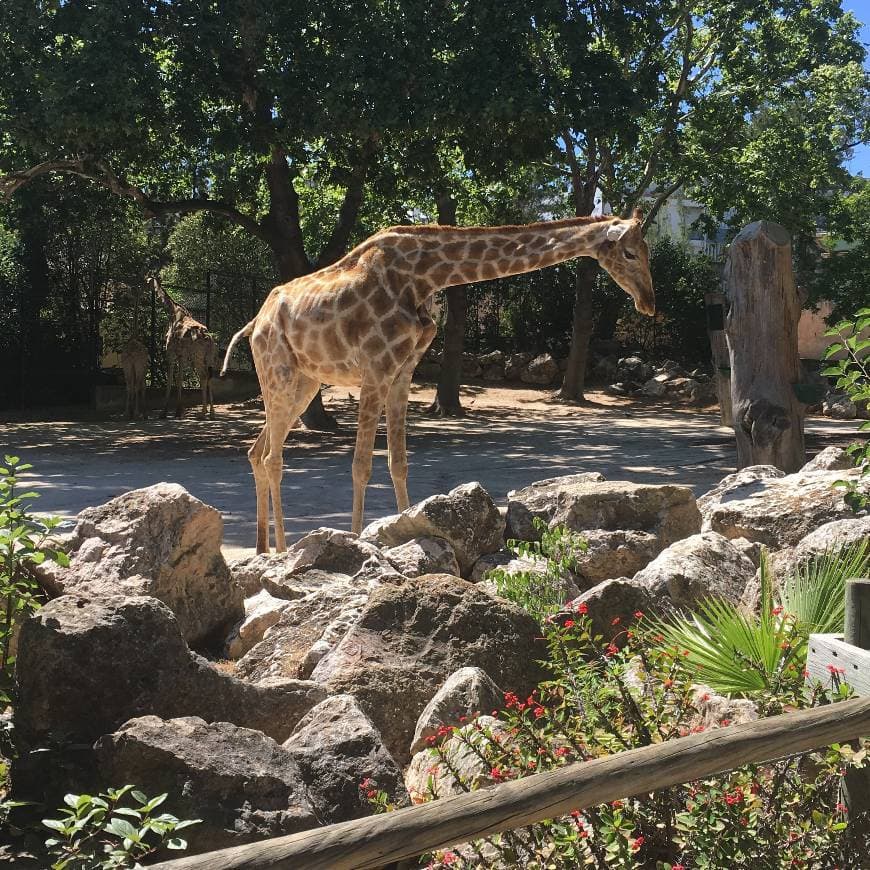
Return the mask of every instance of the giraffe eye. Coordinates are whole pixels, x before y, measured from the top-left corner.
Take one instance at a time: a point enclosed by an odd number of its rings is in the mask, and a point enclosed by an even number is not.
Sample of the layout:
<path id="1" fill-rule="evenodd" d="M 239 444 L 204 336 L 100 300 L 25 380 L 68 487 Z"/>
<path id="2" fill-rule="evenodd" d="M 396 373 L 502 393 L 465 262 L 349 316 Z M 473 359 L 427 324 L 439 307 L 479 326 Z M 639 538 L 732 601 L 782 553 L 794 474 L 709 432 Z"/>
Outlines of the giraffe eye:
<path id="1" fill-rule="evenodd" d="M 626 249 L 623 253 L 625 258 L 631 260 L 633 260 L 637 259 L 637 255 L 627 250 Z"/>

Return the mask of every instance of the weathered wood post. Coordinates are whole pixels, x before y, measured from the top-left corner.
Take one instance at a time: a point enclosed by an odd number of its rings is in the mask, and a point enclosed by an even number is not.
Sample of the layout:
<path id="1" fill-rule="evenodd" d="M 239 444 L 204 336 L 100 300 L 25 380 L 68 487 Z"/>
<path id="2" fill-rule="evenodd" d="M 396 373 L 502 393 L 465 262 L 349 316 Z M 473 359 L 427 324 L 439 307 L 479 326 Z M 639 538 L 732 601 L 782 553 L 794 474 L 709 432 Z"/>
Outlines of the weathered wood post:
<path id="1" fill-rule="evenodd" d="M 706 292 L 705 297 L 706 320 L 712 355 L 713 377 L 720 409 L 720 422 L 722 426 L 733 426 L 733 421 L 731 391 L 730 360 L 727 340 L 725 331 L 726 297 L 722 292 Z"/>
<path id="2" fill-rule="evenodd" d="M 737 468 L 760 464 L 773 465 L 786 472 L 797 471 L 805 462 L 803 427 L 805 408 L 796 395 L 795 385 L 801 381 L 801 369 L 798 352 L 797 329 L 801 306 L 792 270 L 790 237 L 784 227 L 767 221 L 759 221 L 746 226 L 731 243 L 725 265 L 723 281 L 729 307 L 725 328 L 729 349 L 732 402 L 738 457 Z"/>

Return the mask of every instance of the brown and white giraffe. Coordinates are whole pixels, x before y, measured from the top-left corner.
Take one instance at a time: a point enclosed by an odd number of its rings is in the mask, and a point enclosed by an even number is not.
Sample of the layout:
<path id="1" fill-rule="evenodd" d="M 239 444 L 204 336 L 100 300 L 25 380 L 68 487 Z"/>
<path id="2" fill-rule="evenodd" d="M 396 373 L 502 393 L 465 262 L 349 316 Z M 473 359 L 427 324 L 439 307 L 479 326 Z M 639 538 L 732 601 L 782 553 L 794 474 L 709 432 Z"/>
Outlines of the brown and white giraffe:
<path id="1" fill-rule="evenodd" d="M 214 409 L 211 380 L 220 362 L 216 342 L 205 326 L 196 320 L 185 307 L 173 301 L 163 289 L 158 279 L 153 277 L 154 286 L 170 316 L 170 323 L 166 333 L 165 346 L 167 365 L 167 389 L 162 417 L 166 417 L 174 385 L 176 391 L 176 417 L 182 416 L 182 389 L 185 370 L 189 367 L 196 372 L 202 395 L 202 415 L 214 419 Z"/>
<path id="2" fill-rule="evenodd" d="M 352 532 L 362 530 L 365 490 L 370 477 L 377 425 L 386 405 L 389 468 L 400 512 L 409 507 L 405 431 L 408 394 L 414 369 L 437 332 L 428 308 L 433 294 L 446 287 L 527 272 L 580 256 L 594 257 L 629 295 L 640 313 L 654 315 L 654 295 L 646 246 L 638 214 L 631 218 L 578 218 L 520 226 L 462 227 L 432 225 L 394 227 L 378 232 L 332 265 L 273 289 L 255 318 L 233 337 L 224 360 L 224 372 L 236 341 L 248 335 L 265 405 L 266 423 L 248 454 L 257 490 L 257 552 L 269 551 L 269 501 L 271 497 L 276 551 L 285 550 L 281 489 L 284 438 L 322 384 L 360 386 L 358 430 L 352 467 L 353 485 Z"/>
<path id="3" fill-rule="evenodd" d="M 141 416 L 144 420 L 147 416 L 145 406 L 145 393 L 146 375 L 150 359 L 148 348 L 136 337 L 130 336 L 122 347 L 120 354 L 126 389 L 125 408 L 125 415 L 130 419 Z"/>

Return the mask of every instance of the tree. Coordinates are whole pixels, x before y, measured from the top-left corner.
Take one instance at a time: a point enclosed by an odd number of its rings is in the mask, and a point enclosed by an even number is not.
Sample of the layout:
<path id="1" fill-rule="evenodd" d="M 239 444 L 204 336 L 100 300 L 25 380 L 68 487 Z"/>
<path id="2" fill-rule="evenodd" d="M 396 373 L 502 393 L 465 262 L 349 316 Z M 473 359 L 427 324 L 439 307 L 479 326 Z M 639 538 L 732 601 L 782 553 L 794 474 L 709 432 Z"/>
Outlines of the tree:
<path id="1" fill-rule="evenodd" d="M 645 222 L 648 226 L 665 201 L 681 189 L 688 189 L 723 214 L 737 199 L 734 188 L 750 175 L 753 183 L 744 201 L 756 206 L 771 189 L 765 172 L 754 165 L 753 149 L 770 154 L 761 134 L 775 117 L 779 137 L 786 135 L 792 141 L 806 140 L 796 177 L 777 173 L 792 208 L 805 215 L 816 205 L 804 191 L 829 185 L 850 144 L 865 135 L 855 106 L 866 105 L 867 77 L 861 68 L 864 51 L 856 37 L 858 23 L 833 0 L 717 3 L 676 0 L 656 4 L 635 0 L 617 5 L 568 0 L 560 26 L 536 27 L 539 66 L 559 132 L 555 169 L 570 181 L 571 205 L 576 214 L 590 214 L 597 189 L 616 211 L 626 212 L 647 199 L 649 207 Z M 595 265 L 579 262 L 572 348 L 560 395 L 570 399 L 582 398 L 591 321 Z M 577 41 L 585 38 L 611 68 L 618 68 L 622 85 L 606 103 L 589 112 L 588 83 L 575 59 Z M 803 125 L 808 117 L 814 118 L 813 134 L 828 124 L 832 135 L 808 135 Z M 744 167 L 743 175 L 734 175 L 735 166 Z"/>

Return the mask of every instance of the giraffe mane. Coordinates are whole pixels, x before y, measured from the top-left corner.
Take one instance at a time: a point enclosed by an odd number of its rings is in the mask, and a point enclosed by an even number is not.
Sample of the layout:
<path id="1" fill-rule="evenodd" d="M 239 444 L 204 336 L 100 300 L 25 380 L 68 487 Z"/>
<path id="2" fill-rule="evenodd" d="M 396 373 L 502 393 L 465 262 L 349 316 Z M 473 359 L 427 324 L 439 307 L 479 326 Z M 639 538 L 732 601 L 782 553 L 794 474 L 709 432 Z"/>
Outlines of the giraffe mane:
<path id="1" fill-rule="evenodd" d="M 398 225 L 383 229 L 381 233 L 399 234 L 422 233 L 441 233 L 446 229 L 460 234 L 471 235 L 479 235 L 502 231 L 543 231 L 581 225 L 585 225 L 616 220 L 623 220 L 617 215 L 601 215 L 569 218 L 552 221 L 541 221 L 528 224 L 514 225 L 480 226 L 469 227 L 437 224 L 433 223 L 425 224 Z"/>

